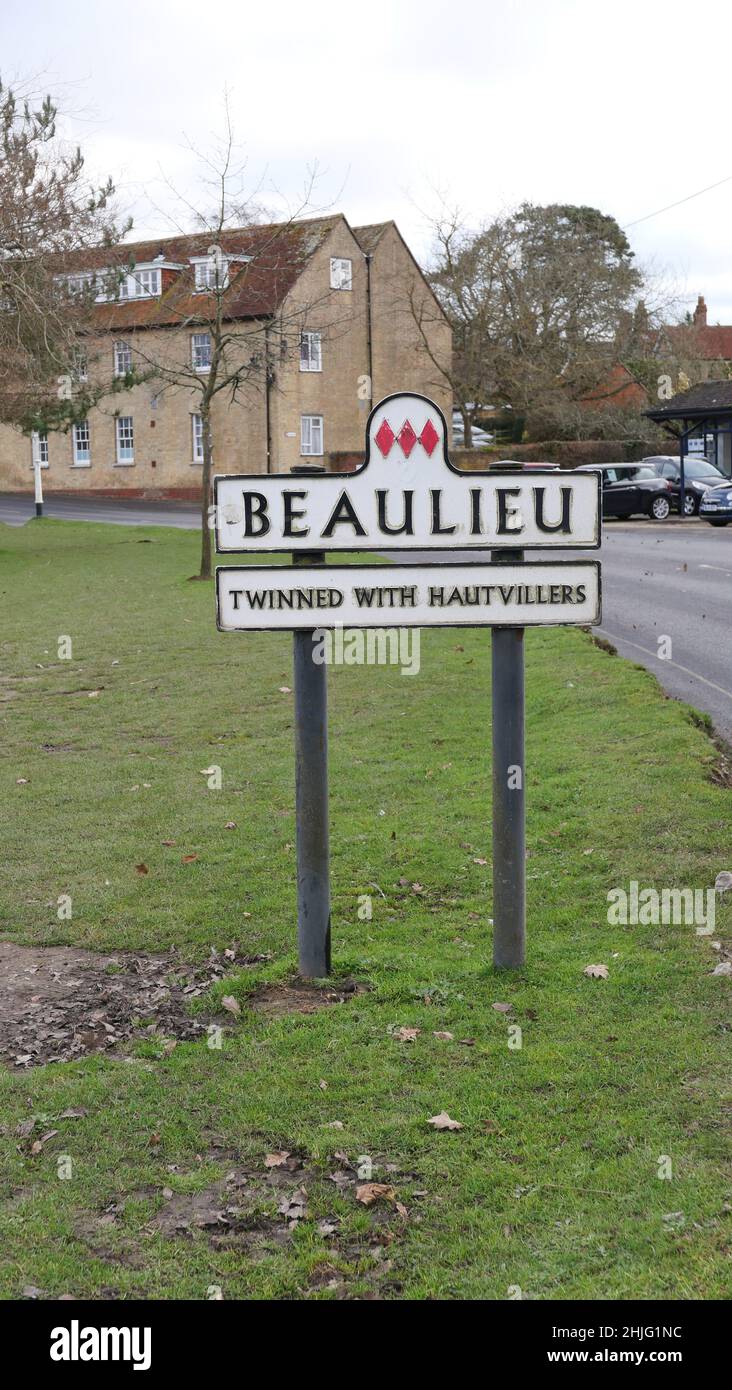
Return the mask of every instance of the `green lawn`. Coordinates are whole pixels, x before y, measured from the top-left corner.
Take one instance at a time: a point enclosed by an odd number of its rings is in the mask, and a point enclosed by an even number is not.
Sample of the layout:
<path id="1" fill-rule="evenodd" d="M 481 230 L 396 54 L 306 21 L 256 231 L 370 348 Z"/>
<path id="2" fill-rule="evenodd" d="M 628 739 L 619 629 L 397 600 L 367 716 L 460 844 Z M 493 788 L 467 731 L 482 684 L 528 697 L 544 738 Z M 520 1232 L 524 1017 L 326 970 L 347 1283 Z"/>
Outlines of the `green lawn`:
<path id="1" fill-rule="evenodd" d="M 626 884 L 707 887 L 730 862 L 730 792 L 711 781 L 716 748 L 686 708 L 663 697 L 652 677 L 569 629 L 527 633 L 528 965 L 515 975 L 495 974 L 490 963 L 490 635 L 480 630 L 423 632 L 421 674 L 407 679 L 392 668 L 337 668 L 330 675 L 334 971 L 369 982 L 370 992 L 312 1014 L 269 1019 L 246 1008 L 253 984 L 283 979 L 295 970 L 293 733 L 290 636 L 216 633 L 211 585 L 187 582 L 197 568 L 197 540 L 191 533 L 44 521 L 0 530 L 0 743 L 2 750 L 0 941 L 177 952 L 196 961 L 233 943 L 272 960 L 228 977 L 218 994 L 235 994 L 241 1005 L 221 1050 L 184 1042 L 169 1053 L 149 1039 L 131 1044 L 129 1061 L 101 1057 L 0 1075 L 0 1266 L 3 1297 L 16 1298 L 29 1283 L 52 1295 L 204 1299 L 215 1284 L 230 1298 L 508 1298 L 514 1285 L 529 1299 L 724 1297 L 730 1189 L 723 1112 L 726 979 L 710 974 L 720 957 L 692 926 L 608 926 L 606 891 Z M 248 1173 L 244 1213 L 221 1241 L 206 1230 L 177 1235 L 165 1230 L 165 1205 L 214 1187 L 233 1171 Z M 371 1157 L 374 1180 L 391 1184 L 397 1197 L 366 1208 L 328 1175 L 349 1170 L 336 1154 Z M 266 1187 L 264 1155 L 281 1149 L 299 1156 L 303 1168 Z M 288 1232 L 276 1207 L 304 1185 L 309 1215 Z M 31 1117 L 54 1135 L 34 1157 L 16 1129 Z M 436 1133 L 426 1121 L 444 1109 L 465 1128 Z M 58 921 L 54 903 L 63 892 L 72 896 L 73 920 Z M 729 935 L 730 907 L 719 904 L 714 941 Z M 222 768 L 223 789 L 210 791 L 201 768 Z M 607 981 L 582 974 L 591 961 L 608 964 Z M 60 1153 L 73 1158 L 73 1179 L 56 1176 Z M 373 920 L 358 919 L 362 894 L 373 895 Z M 672 1181 L 657 1177 L 661 1154 L 672 1158 Z M 72 637 L 72 660 L 57 659 L 62 635 Z M 413 1043 L 394 1037 L 399 1026 L 422 1030 Z M 514 1024 L 524 1032 L 520 1051 L 507 1045 Z"/>

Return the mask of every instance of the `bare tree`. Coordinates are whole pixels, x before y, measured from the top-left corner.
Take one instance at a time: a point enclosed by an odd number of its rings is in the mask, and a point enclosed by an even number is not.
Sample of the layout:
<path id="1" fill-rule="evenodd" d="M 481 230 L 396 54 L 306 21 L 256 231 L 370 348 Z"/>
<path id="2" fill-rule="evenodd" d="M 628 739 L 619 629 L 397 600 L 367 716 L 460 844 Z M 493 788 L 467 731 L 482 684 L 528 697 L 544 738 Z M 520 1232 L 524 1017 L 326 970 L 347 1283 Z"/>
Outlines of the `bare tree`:
<path id="1" fill-rule="evenodd" d="M 0 419 L 24 428 L 66 428 L 109 389 L 123 389 L 122 379 L 90 387 L 81 363 L 88 354 L 88 338 L 98 286 L 90 280 L 74 282 L 68 272 L 78 248 L 116 244 L 129 231 L 130 222 L 120 223 L 113 205 L 114 188 L 111 180 L 99 188 L 89 185 L 80 148 L 67 149 L 57 134 L 57 108 L 49 95 L 39 100 L 0 85 Z"/>
<path id="2" fill-rule="evenodd" d="M 602 388 L 613 364 L 620 358 L 643 291 L 643 279 L 625 235 L 613 218 L 593 208 L 567 205 L 535 206 L 527 203 L 474 232 L 465 228 L 458 213 L 446 214 L 433 223 L 434 251 L 428 278 L 453 327 L 454 356 L 448 379 L 464 422 L 466 446 L 471 444 L 471 428 L 487 405 L 508 406 L 519 416 L 560 417 L 564 409 L 576 417 L 578 404 L 591 392 Z M 608 393 L 617 395 L 622 387 L 612 382 Z"/>
<path id="3" fill-rule="evenodd" d="M 310 172 L 298 204 L 283 220 L 268 223 L 259 198 L 261 187 L 248 188 L 246 161 L 239 160 L 227 108 L 224 138 L 210 155 L 194 150 L 204 167 L 204 197 L 211 210 L 206 213 L 172 188 L 201 239 L 203 251 L 195 285 L 191 286 L 192 269 L 184 270 L 178 296 L 168 295 L 167 318 L 171 327 L 148 344 L 144 334 L 135 342 L 135 357 L 139 370 L 155 380 L 159 393 L 185 391 L 191 393 L 201 422 L 202 463 L 201 490 L 201 557 L 199 579 L 210 578 L 212 570 L 210 498 L 215 436 L 212 406 L 220 398 L 230 406 L 247 401 L 276 383 L 278 366 L 289 353 L 299 349 L 300 336 L 317 304 L 287 296 L 308 249 L 308 228 L 315 229 L 317 221 L 302 223 L 303 214 L 311 210 L 316 171 Z M 331 318 L 328 328 L 333 337 L 346 322 L 347 315 Z"/>

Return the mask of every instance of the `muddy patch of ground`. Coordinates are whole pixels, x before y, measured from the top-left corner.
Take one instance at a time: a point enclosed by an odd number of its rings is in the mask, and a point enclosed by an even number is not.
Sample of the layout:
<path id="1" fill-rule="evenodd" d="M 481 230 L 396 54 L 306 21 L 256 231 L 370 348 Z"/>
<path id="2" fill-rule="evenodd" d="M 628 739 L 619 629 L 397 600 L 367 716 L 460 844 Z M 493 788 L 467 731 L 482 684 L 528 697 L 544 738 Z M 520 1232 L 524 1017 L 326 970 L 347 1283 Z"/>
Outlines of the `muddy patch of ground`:
<path id="1" fill-rule="evenodd" d="M 227 1169 L 222 1177 L 198 1191 L 175 1191 L 169 1186 L 144 1188 L 113 1200 L 103 1211 L 85 1214 L 75 1225 L 75 1236 L 97 1257 L 135 1269 L 145 1266 L 139 1239 L 157 1235 L 166 1240 L 204 1239 L 213 1250 L 239 1250 L 250 1262 L 262 1259 L 275 1249 L 290 1246 L 295 1229 L 302 1224 L 314 1230 L 322 1241 L 322 1256 L 310 1274 L 303 1292 L 307 1296 L 325 1289 L 340 1298 L 351 1298 L 351 1281 L 357 1277 L 366 1288 L 357 1297 L 381 1297 L 393 1289 L 391 1248 L 398 1242 L 408 1218 L 407 1208 L 391 1199 L 369 1208 L 369 1228 L 347 1235 L 328 1195 L 328 1182 L 341 1198 L 345 1196 L 356 1202 L 360 1182 L 355 1165 L 343 1151 L 334 1153 L 331 1172 L 325 1173 L 312 1166 L 304 1154 L 284 1150 L 267 1155 L 258 1166 L 243 1162 L 233 1154 L 216 1148 L 205 1157 Z M 132 1207 L 142 1200 L 157 1203 L 157 1208 L 132 1235 L 128 1221 Z M 169 1183 L 190 1176 L 175 1165 L 168 1165 Z M 402 1175 L 411 1180 L 417 1176 L 411 1173 Z M 398 1165 L 386 1165 L 387 1173 Z"/>
<path id="2" fill-rule="evenodd" d="M 157 955 L 122 952 L 100 954 L 69 947 L 28 947 L 6 942 L 0 943 L 0 1060 L 18 1070 L 49 1062 L 67 1061 L 95 1052 L 114 1052 L 133 1035 L 158 1037 L 164 1046 L 200 1037 L 212 1019 L 190 1014 L 189 1003 L 231 970 L 266 958 L 239 956 L 234 947 L 223 956 L 214 951 L 206 962 L 196 965 L 184 964 L 174 952 Z"/>
<path id="3" fill-rule="evenodd" d="M 273 1017 L 295 1012 L 309 1014 L 330 1004 L 341 1003 L 369 989 L 367 984 L 349 977 L 341 980 L 336 980 L 324 985 L 308 980 L 296 978 L 285 982 L 262 986 L 247 997 L 247 1005 L 255 1011 Z"/>

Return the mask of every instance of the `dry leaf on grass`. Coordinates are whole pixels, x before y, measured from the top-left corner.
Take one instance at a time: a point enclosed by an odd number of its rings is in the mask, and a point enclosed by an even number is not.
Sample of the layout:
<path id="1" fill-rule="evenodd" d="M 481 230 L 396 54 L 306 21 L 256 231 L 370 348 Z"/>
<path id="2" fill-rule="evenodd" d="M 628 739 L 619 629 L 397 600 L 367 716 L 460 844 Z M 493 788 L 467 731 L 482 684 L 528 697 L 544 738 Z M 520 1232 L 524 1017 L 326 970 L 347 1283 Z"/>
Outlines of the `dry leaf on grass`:
<path id="1" fill-rule="evenodd" d="M 513 1007 L 511 1004 L 499 1002 L 492 1003 L 492 1008 L 496 1011 L 500 1013 L 506 1014 L 511 1011 Z"/>
<path id="2" fill-rule="evenodd" d="M 148 866 L 144 863 L 137 864 L 135 867 L 136 872 L 140 875 L 147 875 L 149 872 Z"/>
<path id="3" fill-rule="evenodd" d="M 413 1042 L 420 1035 L 421 1031 L 418 1027 L 401 1027 L 395 1031 L 393 1035 L 396 1040 L 406 1042 Z"/>
<path id="4" fill-rule="evenodd" d="M 459 1122 L 452 1119 L 446 1111 L 444 1111 L 428 1119 L 427 1123 L 437 1130 L 461 1130 L 465 1127 Z"/>
<path id="5" fill-rule="evenodd" d="M 392 1202 L 397 1198 L 395 1190 L 392 1185 L 381 1183 L 366 1183 L 356 1187 L 356 1199 L 364 1205 L 369 1206 L 380 1200 Z"/>
<path id="6" fill-rule="evenodd" d="M 608 967 L 601 962 L 596 964 L 589 964 L 583 969 L 583 974 L 591 978 L 608 979 L 609 975 Z"/>
<path id="7" fill-rule="evenodd" d="M 715 967 L 711 974 L 717 976 L 726 976 L 732 974 L 732 962 L 724 961 Z"/>
<path id="8" fill-rule="evenodd" d="M 195 861 L 198 859 L 198 855 L 194 853 L 195 854 L 188 854 L 181 857 L 181 863 L 190 863 Z"/>
<path id="9" fill-rule="evenodd" d="M 241 1010 L 240 1006 L 237 1000 L 234 996 L 228 995 L 223 997 L 221 1001 L 222 1007 L 235 1014 L 240 1014 Z"/>
<path id="10" fill-rule="evenodd" d="M 453 1041 L 454 1036 L 451 1032 L 445 1031 L 434 1031 L 433 1036 L 437 1039 L 443 1041 Z"/>
<path id="11" fill-rule="evenodd" d="M 714 887 L 717 893 L 721 894 L 732 888 L 732 873 L 728 871 L 722 871 L 716 876 Z"/>
<path id="12" fill-rule="evenodd" d="M 290 1155 L 290 1151 L 277 1151 L 265 1155 L 264 1164 L 266 1168 L 275 1168 L 285 1166 Z"/>

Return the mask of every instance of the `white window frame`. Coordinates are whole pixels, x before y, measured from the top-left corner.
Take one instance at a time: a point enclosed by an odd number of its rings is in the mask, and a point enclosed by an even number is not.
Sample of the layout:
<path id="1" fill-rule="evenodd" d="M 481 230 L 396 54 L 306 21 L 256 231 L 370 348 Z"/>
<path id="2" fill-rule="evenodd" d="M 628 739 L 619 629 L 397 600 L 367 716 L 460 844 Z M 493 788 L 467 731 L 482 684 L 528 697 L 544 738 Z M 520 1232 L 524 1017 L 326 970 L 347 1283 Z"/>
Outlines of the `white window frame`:
<path id="1" fill-rule="evenodd" d="M 129 300 L 158 297 L 161 293 L 161 269 L 157 267 L 139 267 L 124 276 L 119 286 L 119 300 Z"/>
<path id="2" fill-rule="evenodd" d="M 191 362 L 193 369 L 197 372 L 204 373 L 210 371 L 211 355 L 211 335 L 207 332 L 200 332 L 191 334 Z M 204 344 L 207 345 L 207 360 L 204 364 L 200 359 L 204 348 Z"/>
<path id="3" fill-rule="evenodd" d="M 134 422 L 132 416 L 117 416 L 115 423 L 116 453 L 116 466 L 129 466 L 134 464 Z"/>
<path id="4" fill-rule="evenodd" d="M 88 419 L 72 425 L 72 467 L 91 467 L 90 429 Z M 80 446 L 79 439 L 81 433 L 86 439 L 85 445 Z"/>
<path id="5" fill-rule="evenodd" d="M 348 258 L 330 257 L 330 288 L 338 291 L 352 291 L 352 260 Z"/>
<path id="6" fill-rule="evenodd" d="M 31 467 L 35 467 L 36 459 L 38 459 L 41 468 L 48 468 L 49 464 L 49 454 L 48 435 L 47 431 L 33 431 L 31 437 Z"/>
<path id="7" fill-rule="evenodd" d="M 192 462 L 197 465 L 203 464 L 204 460 L 203 437 L 203 425 L 202 416 L 198 413 L 192 413 L 191 417 L 192 435 Z"/>
<path id="8" fill-rule="evenodd" d="M 299 369 L 303 372 L 322 372 L 322 336 L 319 331 L 301 331 L 300 338 L 300 358 Z"/>
<path id="9" fill-rule="evenodd" d="M 322 415 L 309 415 L 300 416 L 300 455 L 304 457 L 322 457 L 324 452 L 324 420 Z"/>
<path id="10" fill-rule="evenodd" d="M 217 282 L 217 262 L 214 256 L 192 258 L 194 269 L 194 292 L 201 293 L 227 289 L 229 281 L 229 261 L 225 257 L 221 259 L 222 279 Z"/>
<path id="11" fill-rule="evenodd" d="M 132 370 L 132 347 L 126 340 L 118 340 L 114 342 L 113 352 L 114 354 L 114 377 L 121 377 L 126 376 L 127 372 Z M 122 358 L 127 362 L 125 366 L 120 365 Z"/>
<path id="12" fill-rule="evenodd" d="M 88 356 L 85 350 L 81 349 L 76 349 L 73 354 L 72 373 L 75 380 L 80 383 L 84 383 L 88 381 Z"/>

